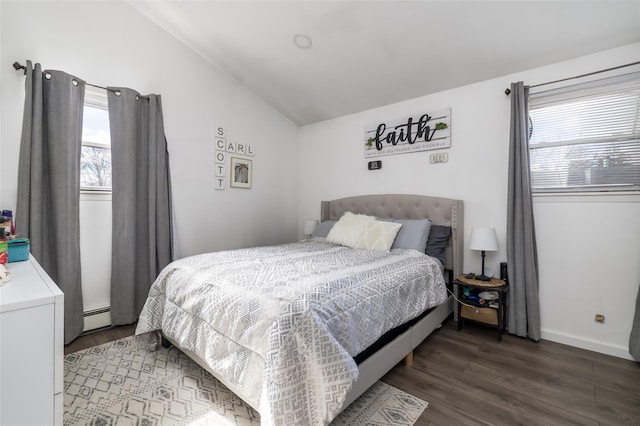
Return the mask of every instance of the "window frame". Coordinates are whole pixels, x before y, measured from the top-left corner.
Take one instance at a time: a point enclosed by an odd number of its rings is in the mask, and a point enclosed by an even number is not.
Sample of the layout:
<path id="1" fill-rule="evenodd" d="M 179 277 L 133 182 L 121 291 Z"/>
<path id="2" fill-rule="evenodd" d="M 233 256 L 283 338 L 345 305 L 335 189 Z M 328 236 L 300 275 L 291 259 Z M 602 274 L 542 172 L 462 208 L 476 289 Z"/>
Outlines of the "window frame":
<path id="1" fill-rule="evenodd" d="M 640 72 L 636 71 L 620 75 L 529 94 L 530 139 L 527 147 L 529 155 L 529 170 L 531 182 L 532 196 L 567 195 L 609 194 L 640 194 L 640 181 L 638 181 L 638 173 L 631 172 L 629 180 L 612 183 L 594 182 L 571 184 L 566 180 L 563 186 L 548 187 L 534 186 L 534 176 L 538 171 L 532 159 L 536 150 L 548 148 L 567 147 L 584 147 L 588 154 L 585 161 L 596 163 L 601 153 L 622 148 L 626 155 L 625 143 L 629 145 L 631 167 L 640 168 L 640 90 Z M 586 102 L 589 96 L 597 95 L 601 98 L 621 92 L 620 86 L 627 84 L 632 86 L 632 92 L 637 100 L 631 104 L 635 106 L 628 122 L 633 123 L 630 135 L 616 136 L 614 130 L 608 135 L 598 135 L 593 138 L 587 138 L 581 133 L 576 137 L 531 144 L 535 137 L 536 124 L 532 112 L 539 109 L 565 106 L 570 109 L 572 103 Z M 556 170 L 551 170 L 550 178 L 562 178 L 562 172 L 557 169 L 566 166 L 567 180 L 572 171 L 586 170 L 590 167 L 573 168 L 569 165 L 574 160 L 568 157 L 555 163 Z M 583 106 L 571 117 L 579 121 L 585 119 L 583 115 L 592 114 L 596 109 L 588 109 Z M 601 130 L 581 123 L 578 127 L 568 128 L 575 131 Z M 626 177 L 616 173 L 625 173 L 611 170 L 616 179 Z M 625 98 L 620 97 L 620 103 Z M 623 104 L 616 102 L 615 106 Z M 592 151 L 588 152 L 591 144 Z M 536 104 L 540 105 L 537 109 Z"/>
<path id="2" fill-rule="evenodd" d="M 101 109 L 108 112 L 108 100 L 107 91 L 103 89 L 86 86 L 83 107 L 88 106 L 92 108 Z M 83 186 L 81 183 L 79 192 L 89 194 L 112 194 L 112 186 L 108 187 L 99 187 Z M 108 144 L 90 141 L 86 141 L 82 138 L 81 143 L 81 148 L 86 146 L 87 147 L 107 149 L 111 152 L 112 147 L 110 143 Z"/>

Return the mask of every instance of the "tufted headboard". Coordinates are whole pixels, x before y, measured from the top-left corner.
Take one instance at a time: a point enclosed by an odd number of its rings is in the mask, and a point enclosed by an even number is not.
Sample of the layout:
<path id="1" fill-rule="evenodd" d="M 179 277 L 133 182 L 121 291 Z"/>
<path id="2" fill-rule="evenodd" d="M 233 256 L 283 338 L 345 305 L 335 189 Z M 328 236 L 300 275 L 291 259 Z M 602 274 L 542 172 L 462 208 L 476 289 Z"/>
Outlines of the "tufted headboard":
<path id="1" fill-rule="evenodd" d="M 402 194 L 379 194 L 371 195 L 357 196 L 321 202 L 321 220 L 337 220 L 347 211 L 374 216 L 381 218 L 408 219 L 416 219 L 429 218 L 434 225 L 452 226 L 452 233 L 446 250 L 445 263 L 445 268 L 453 272 L 453 276 L 456 277 L 463 272 L 463 242 L 464 234 L 463 230 L 464 216 L 463 201 L 459 200 L 418 195 Z"/>

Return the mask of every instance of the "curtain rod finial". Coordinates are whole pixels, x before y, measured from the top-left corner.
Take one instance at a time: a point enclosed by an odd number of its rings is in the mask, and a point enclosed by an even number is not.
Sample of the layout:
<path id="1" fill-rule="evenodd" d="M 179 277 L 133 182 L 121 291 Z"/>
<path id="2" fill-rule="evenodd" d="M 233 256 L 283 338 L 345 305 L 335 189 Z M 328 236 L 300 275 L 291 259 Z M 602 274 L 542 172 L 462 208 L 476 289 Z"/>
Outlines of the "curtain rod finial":
<path id="1" fill-rule="evenodd" d="M 511 92 L 512 91 L 508 88 L 507 88 L 504 93 L 508 96 Z"/>
<path id="2" fill-rule="evenodd" d="M 21 69 L 24 70 L 25 75 L 27 70 L 26 67 L 22 65 L 16 61 L 16 62 L 13 63 L 13 68 L 17 71 Z"/>

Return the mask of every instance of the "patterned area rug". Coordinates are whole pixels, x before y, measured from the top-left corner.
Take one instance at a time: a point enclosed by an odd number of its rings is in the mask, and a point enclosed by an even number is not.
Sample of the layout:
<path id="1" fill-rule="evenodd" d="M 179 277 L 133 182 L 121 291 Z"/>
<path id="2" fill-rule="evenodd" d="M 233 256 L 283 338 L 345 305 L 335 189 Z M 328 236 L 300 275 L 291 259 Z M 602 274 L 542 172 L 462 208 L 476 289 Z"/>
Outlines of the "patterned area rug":
<path id="1" fill-rule="evenodd" d="M 220 425 L 224 426 L 245 425 L 260 425 L 259 414 L 197 364 L 174 347 L 150 351 L 146 349 L 148 345 L 145 339 L 139 336 L 132 336 L 65 356 L 64 399 L 64 425 Z M 378 382 L 333 421 L 331 426 L 380 425 L 413 425 L 426 407 L 428 403 L 384 383 Z"/>

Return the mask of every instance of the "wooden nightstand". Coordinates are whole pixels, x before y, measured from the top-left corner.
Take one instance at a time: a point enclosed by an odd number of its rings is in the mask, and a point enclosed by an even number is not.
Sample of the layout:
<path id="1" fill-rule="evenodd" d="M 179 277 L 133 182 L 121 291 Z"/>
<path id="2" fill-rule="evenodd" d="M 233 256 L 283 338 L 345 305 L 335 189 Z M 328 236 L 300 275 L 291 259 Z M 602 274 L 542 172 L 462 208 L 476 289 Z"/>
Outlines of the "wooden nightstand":
<path id="1" fill-rule="evenodd" d="M 494 278 L 489 281 L 481 281 L 473 279 L 467 279 L 464 275 L 460 275 L 454 280 L 453 284 L 457 286 L 457 299 L 456 303 L 458 322 L 458 331 L 462 330 L 464 320 L 470 320 L 486 324 L 497 326 L 498 332 L 498 340 L 502 341 L 502 335 L 506 330 L 506 295 L 509 289 L 508 285 L 505 281 Z M 478 295 L 485 291 L 498 291 L 498 299 L 485 301 L 475 300 Z"/>

